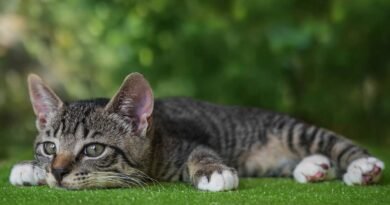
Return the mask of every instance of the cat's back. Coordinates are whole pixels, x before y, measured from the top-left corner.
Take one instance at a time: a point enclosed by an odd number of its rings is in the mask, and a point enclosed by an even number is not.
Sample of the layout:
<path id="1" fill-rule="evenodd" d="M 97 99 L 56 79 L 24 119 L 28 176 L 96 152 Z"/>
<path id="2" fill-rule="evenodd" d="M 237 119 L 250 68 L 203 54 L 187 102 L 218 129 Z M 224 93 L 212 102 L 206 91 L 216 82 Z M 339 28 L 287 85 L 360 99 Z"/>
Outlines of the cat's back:
<path id="1" fill-rule="evenodd" d="M 204 119 L 215 120 L 228 120 L 232 119 L 241 120 L 247 119 L 253 117 L 257 118 L 262 117 L 266 117 L 272 113 L 269 111 L 258 108 L 249 107 L 233 106 L 221 105 L 199 100 L 197 100 L 187 97 L 169 97 L 171 98 L 156 99 L 154 106 L 154 112 L 157 117 L 162 117 L 176 119 L 187 119 L 185 118 L 194 119 L 197 121 Z"/>
<path id="2" fill-rule="evenodd" d="M 256 108 L 248 108 L 236 106 L 231 106 L 219 105 L 207 102 L 196 100 L 190 98 L 174 97 L 175 98 L 157 99 L 155 102 L 153 118 L 156 126 L 158 130 L 168 135 L 197 141 L 210 145 L 217 145 L 221 143 L 220 140 L 231 138 L 242 138 L 247 137 L 258 138 L 264 131 L 267 123 L 270 117 L 274 116 L 271 112 Z"/>

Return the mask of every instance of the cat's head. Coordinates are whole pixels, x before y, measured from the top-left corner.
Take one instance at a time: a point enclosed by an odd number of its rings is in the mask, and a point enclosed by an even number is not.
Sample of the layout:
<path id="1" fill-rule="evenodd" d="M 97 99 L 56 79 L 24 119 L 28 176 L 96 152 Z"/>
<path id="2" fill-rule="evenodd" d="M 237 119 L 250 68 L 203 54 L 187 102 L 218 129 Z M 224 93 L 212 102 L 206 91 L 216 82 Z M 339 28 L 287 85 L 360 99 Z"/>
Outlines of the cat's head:
<path id="1" fill-rule="evenodd" d="M 46 167 L 47 174 L 46 181 L 51 187 L 62 187 L 72 189 L 108 187 L 123 187 L 143 184 L 148 177 L 144 173 L 149 163 L 151 137 L 149 133 L 151 124 L 151 117 L 153 109 L 153 96 L 152 91 L 148 83 L 141 74 L 131 73 L 124 81 L 117 93 L 109 100 L 102 99 L 65 103 L 36 75 L 30 74 L 28 78 L 29 92 L 34 112 L 37 118 L 36 125 L 39 132 L 35 142 L 35 158 Z"/>

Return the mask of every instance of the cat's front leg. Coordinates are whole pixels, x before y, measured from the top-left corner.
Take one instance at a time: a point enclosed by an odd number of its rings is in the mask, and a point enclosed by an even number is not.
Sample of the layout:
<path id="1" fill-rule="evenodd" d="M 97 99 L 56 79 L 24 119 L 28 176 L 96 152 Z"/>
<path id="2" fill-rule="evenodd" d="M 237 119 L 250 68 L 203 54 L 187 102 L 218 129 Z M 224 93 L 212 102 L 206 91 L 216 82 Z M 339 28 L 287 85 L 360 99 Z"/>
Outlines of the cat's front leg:
<path id="1" fill-rule="evenodd" d="M 24 161 L 13 166 L 10 175 L 9 180 L 11 184 L 19 186 L 42 185 L 46 184 L 46 172 L 42 166 L 41 164 L 36 161 Z"/>
<path id="2" fill-rule="evenodd" d="M 229 167 L 224 164 L 219 156 L 212 150 L 206 147 L 200 146 L 193 150 L 188 159 L 187 164 L 191 182 L 195 187 L 201 190 L 212 191 L 225 191 L 234 189 L 238 187 L 239 180 L 238 178 L 237 171 L 233 168 Z"/>

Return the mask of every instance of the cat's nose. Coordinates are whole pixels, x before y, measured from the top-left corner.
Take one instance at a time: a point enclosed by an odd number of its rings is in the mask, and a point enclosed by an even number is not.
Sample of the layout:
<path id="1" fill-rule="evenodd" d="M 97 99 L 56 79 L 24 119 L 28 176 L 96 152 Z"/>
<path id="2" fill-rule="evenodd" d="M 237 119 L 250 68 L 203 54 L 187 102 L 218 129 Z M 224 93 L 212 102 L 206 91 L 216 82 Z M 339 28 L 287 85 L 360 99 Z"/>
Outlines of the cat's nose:
<path id="1" fill-rule="evenodd" d="M 67 175 L 70 171 L 69 169 L 65 168 L 60 168 L 56 169 L 52 169 L 52 173 L 55 178 L 57 181 L 58 182 L 60 183 L 65 175 Z"/>
<path id="2" fill-rule="evenodd" d="M 71 154 L 67 153 L 59 153 L 53 160 L 51 167 L 51 171 L 58 183 L 61 183 L 62 179 L 71 171 L 72 161 L 73 163 L 73 157 Z"/>

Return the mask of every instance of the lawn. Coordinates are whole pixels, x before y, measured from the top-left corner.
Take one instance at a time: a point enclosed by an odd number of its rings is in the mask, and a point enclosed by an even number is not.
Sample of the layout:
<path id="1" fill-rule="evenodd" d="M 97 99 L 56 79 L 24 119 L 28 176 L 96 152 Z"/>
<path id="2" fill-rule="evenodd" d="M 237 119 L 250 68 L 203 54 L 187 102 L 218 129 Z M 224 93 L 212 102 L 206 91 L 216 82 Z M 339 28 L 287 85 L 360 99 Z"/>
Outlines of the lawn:
<path id="1" fill-rule="evenodd" d="M 11 165 L 16 159 L 1 162 L 0 167 L 0 204 L 107 204 L 197 204 L 295 204 L 344 204 L 390 204 L 390 169 L 385 170 L 384 177 L 380 184 L 374 186 L 364 187 L 350 187 L 345 185 L 340 181 L 334 181 L 307 185 L 295 183 L 292 179 L 276 179 L 272 178 L 252 179 L 241 179 L 239 189 L 235 191 L 216 193 L 204 192 L 195 190 L 192 186 L 182 183 L 163 183 L 141 188 L 71 191 L 56 189 L 52 189 L 45 186 L 37 187 L 15 187 L 10 185 L 8 181 L 8 177 Z M 390 167 L 390 151 L 382 149 L 380 150 L 374 150 L 370 149 Z"/>

